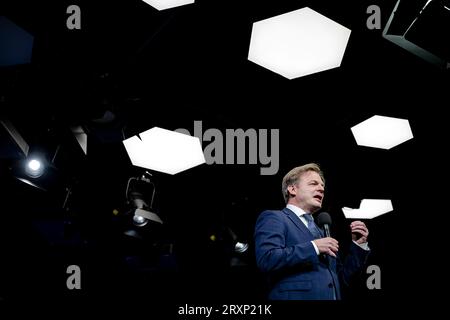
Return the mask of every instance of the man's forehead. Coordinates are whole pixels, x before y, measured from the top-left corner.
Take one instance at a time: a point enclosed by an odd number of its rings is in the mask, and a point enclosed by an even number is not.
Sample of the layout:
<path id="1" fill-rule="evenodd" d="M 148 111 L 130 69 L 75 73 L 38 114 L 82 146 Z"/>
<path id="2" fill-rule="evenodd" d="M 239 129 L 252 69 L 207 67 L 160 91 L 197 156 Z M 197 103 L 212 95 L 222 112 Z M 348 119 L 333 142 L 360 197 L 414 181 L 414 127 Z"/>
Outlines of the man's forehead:
<path id="1" fill-rule="evenodd" d="M 314 171 L 307 171 L 301 175 L 301 179 L 304 179 L 309 181 L 314 180 L 322 181 L 323 182 L 321 177 L 320 177 L 319 173 L 318 173 Z"/>

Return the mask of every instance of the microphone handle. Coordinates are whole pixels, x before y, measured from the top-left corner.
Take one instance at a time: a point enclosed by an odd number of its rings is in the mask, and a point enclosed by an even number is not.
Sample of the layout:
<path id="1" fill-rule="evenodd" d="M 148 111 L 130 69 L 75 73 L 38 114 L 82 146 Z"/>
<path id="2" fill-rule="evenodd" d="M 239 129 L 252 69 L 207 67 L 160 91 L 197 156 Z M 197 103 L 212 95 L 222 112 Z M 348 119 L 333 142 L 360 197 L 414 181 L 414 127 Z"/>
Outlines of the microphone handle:
<path id="1" fill-rule="evenodd" d="M 329 225 L 328 224 L 324 224 L 323 226 L 325 234 L 325 237 L 332 237 L 330 236 L 330 232 Z M 328 265 L 329 262 L 329 257 L 331 257 L 325 254 L 322 254 L 322 255 L 325 260 Z"/>
<path id="2" fill-rule="evenodd" d="M 324 228 L 325 236 L 328 237 L 332 237 L 330 236 L 330 232 L 329 225 L 328 224 L 324 224 L 323 226 Z"/>

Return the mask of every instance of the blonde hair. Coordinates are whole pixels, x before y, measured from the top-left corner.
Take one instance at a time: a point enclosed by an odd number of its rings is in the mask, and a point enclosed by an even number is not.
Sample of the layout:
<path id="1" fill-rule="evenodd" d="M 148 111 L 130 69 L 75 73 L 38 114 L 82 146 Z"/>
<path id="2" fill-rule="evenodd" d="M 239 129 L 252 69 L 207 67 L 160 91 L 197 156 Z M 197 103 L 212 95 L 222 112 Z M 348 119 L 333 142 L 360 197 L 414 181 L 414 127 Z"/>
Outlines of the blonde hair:
<path id="1" fill-rule="evenodd" d="M 290 196 L 288 189 L 289 185 L 295 185 L 299 182 L 301 175 L 309 171 L 317 172 L 325 184 L 325 180 L 322 172 L 318 164 L 314 163 L 311 163 L 296 167 L 289 171 L 284 177 L 282 181 L 282 194 L 287 204 Z"/>

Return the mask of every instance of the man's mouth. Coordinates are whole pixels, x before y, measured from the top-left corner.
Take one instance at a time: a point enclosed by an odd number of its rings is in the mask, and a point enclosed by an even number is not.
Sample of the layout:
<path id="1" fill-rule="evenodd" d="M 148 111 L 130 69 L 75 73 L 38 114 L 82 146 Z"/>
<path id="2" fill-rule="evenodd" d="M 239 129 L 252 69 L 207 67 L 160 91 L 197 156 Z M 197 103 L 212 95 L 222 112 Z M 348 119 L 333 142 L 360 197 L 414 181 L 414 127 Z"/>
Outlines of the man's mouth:
<path id="1" fill-rule="evenodd" d="M 313 199 L 319 200 L 317 201 L 322 202 L 323 196 L 319 195 L 317 195 L 313 197 L 315 198 Z"/>

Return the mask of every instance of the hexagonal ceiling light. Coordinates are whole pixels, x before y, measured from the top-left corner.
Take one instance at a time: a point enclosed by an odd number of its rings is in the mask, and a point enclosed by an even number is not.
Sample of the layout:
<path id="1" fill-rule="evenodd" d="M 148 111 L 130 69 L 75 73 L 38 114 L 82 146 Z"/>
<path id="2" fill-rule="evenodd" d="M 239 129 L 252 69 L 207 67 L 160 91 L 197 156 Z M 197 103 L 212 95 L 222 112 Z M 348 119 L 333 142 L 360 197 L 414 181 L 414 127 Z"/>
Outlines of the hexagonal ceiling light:
<path id="1" fill-rule="evenodd" d="M 363 199 L 360 204 L 360 207 L 357 209 L 347 208 L 349 207 L 343 207 L 342 210 L 344 214 L 347 219 L 371 219 L 376 217 L 387 213 L 393 211 L 393 208 L 391 200 L 377 199 Z"/>
<path id="2" fill-rule="evenodd" d="M 156 127 L 155 127 L 137 135 L 122 141 L 133 165 L 148 169 L 166 173 L 173 175 L 204 163 L 206 163 L 200 141 L 197 137 L 193 137 L 188 135 Z"/>
<path id="3" fill-rule="evenodd" d="M 413 138 L 413 135 L 408 120 L 376 115 L 352 127 L 351 130 L 358 145 L 363 146 L 385 149 L 390 149 Z"/>
<path id="4" fill-rule="evenodd" d="M 194 0 L 142 0 L 145 2 L 160 11 L 163 10 L 176 7 L 194 3 L 196 1 Z"/>
<path id="5" fill-rule="evenodd" d="M 305 7 L 301 9 L 256 22 L 253 25 L 248 58 L 251 61 L 287 78 L 292 79 L 338 67 L 340 66 L 350 36 L 351 30 L 309 8 Z"/>

